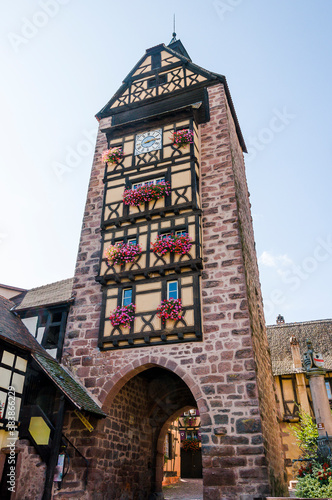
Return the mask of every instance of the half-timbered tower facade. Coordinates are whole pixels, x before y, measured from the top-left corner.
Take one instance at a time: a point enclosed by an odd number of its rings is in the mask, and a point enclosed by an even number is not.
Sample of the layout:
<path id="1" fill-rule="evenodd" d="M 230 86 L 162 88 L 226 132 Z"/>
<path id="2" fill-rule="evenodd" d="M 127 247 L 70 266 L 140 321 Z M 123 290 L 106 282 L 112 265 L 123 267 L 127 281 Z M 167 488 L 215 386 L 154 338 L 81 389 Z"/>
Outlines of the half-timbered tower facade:
<path id="1" fill-rule="evenodd" d="M 99 130 L 84 219 L 74 284 L 76 298 L 69 314 L 64 350 L 64 360 L 101 403 L 108 416 L 91 434 L 84 431 L 72 435 L 76 446 L 90 457 L 92 472 L 87 486 L 89 494 L 101 499 L 162 498 L 163 445 L 169 422 L 190 408 L 199 408 L 201 423 L 204 499 L 238 498 L 248 499 L 273 492 L 284 492 L 283 463 L 264 320 L 243 158 L 245 146 L 225 78 L 194 65 L 182 43 L 174 38 L 168 47 L 163 44 L 150 48 L 125 79 L 117 93 L 97 115 Z"/>

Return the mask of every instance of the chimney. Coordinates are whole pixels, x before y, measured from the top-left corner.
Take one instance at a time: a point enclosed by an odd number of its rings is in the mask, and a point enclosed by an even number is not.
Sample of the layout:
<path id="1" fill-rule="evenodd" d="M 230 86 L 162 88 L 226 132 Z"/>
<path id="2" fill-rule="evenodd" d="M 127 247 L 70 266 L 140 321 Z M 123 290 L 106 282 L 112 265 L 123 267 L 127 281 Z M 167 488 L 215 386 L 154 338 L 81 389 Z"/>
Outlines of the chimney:
<path id="1" fill-rule="evenodd" d="M 285 322 L 284 318 L 283 316 L 279 314 L 276 320 L 276 323 L 279 324 L 284 324 Z"/>
<path id="2" fill-rule="evenodd" d="M 297 369 L 301 369 L 302 367 L 302 363 L 300 351 L 299 343 L 295 336 L 290 337 L 290 344 L 293 362 L 294 368 Z"/>

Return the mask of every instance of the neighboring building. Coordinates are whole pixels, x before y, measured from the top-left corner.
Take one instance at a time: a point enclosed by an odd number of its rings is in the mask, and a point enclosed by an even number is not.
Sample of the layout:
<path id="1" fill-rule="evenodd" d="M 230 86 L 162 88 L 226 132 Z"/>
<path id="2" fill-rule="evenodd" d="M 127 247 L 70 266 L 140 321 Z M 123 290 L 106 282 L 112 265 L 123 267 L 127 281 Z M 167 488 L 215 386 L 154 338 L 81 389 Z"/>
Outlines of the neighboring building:
<path id="1" fill-rule="evenodd" d="M 70 420 L 85 438 L 89 433 L 86 429 L 84 422 L 95 425 L 96 419 L 104 416 L 103 412 L 84 387 L 42 347 L 27 329 L 14 309 L 14 303 L 0 296 L 0 496 L 1 500 L 18 500 L 23 499 L 38 500 L 51 498 L 52 488 L 56 497 L 57 483 L 52 483 L 60 449 L 63 457 L 71 455 L 71 460 L 86 461 L 78 449 L 73 447 L 63 431 L 63 419 Z M 84 477 L 74 485 L 81 488 L 80 495 L 83 499 L 85 492 Z M 69 466 L 67 459 L 65 469 Z"/>
<path id="2" fill-rule="evenodd" d="M 243 156 L 246 149 L 225 77 L 202 68 L 193 63 L 181 42 L 173 38 L 168 46 L 162 44 L 149 49 L 128 75 L 115 95 L 97 115 L 99 129 L 81 236 L 73 289 L 76 295 L 68 316 L 63 359 L 101 403 L 107 416 L 91 434 L 89 449 L 91 468 L 88 490 L 90 496 L 106 499 L 161 497 L 165 436 L 170 424 L 188 408 L 200 409 L 204 498 L 249 498 L 286 492 L 283 456 L 263 310 Z M 107 262 L 104 251 L 118 243 L 126 248 L 123 265 Z M 181 309 L 180 318 L 160 317 L 158 310 L 173 299 Z M 193 139 L 181 148 L 175 139 L 182 134 Z M 81 441 L 79 432 L 67 429 L 74 443 Z M 111 149 L 106 167 L 101 155 L 107 149 Z M 124 325 L 126 310 L 129 326 Z M 154 244 L 158 238 L 159 253 Z M 136 304 L 135 312 L 128 306 Z"/>
<path id="3" fill-rule="evenodd" d="M 73 278 L 64 280 L 29 290 L 22 296 L 17 297 L 15 300 L 16 305 L 13 307 L 13 311 L 19 314 L 22 321 L 39 344 L 43 346 L 52 357 L 59 361 L 61 360 L 65 329 L 69 308 L 74 299 L 72 290 L 73 288 Z"/>
<path id="4" fill-rule="evenodd" d="M 1 296 L 8 299 L 12 299 L 22 294 L 22 297 L 24 294 L 27 290 L 15 287 L 2 284 L 0 284 L 0 296 Z"/>
<path id="5" fill-rule="evenodd" d="M 303 355 L 307 348 L 306 343 L 310 339 L 315 350 L 321 353 L 324 359 L 326 372 L 325 381 L 327 396 L 332 407 L 332 320 L 322 320 L 292 323 L 280 322 L 276 325 L 267 326 L 267 333 L 271 354 L 273 374 L 275 379 L 279 404 L 280 421 L 285 453 L 285 462 L 289 480 L 293 479 L 292 460 L 299 458 L 301 452 L 296 444 L 296 440 L 289 425 L 299 422 L 298 412 L 299 406 L 308 413 L 315 417 L 312 402 L 312 397 L 306 372 L 302 363 Z"/>
<path id="6" fill-rule="evenodd" d="M 200 420 L 199 411 L 194 408 L 186 411 L 172 423 L 167 432 L 165 439 L 164 458 L 165 456 L 164 467 L 164 476 L 163 485 L 178 482 L 180 478 L 202 478 L 202 452 L 201 443 Z"/>

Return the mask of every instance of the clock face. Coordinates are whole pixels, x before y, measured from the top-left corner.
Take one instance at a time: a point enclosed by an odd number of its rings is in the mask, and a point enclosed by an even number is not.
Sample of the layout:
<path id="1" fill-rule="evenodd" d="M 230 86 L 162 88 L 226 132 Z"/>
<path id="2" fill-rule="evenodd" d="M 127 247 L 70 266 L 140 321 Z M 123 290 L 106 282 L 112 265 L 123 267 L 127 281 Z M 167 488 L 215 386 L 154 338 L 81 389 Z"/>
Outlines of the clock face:
<path id="1" fill-rule="evenodd" d="M 156 130 L 150 131 L 139 134 L 136 135 L 135 146 L 135 155 L 143 154 L 150 151 L 157 150 L 162 148 L 162 129 L 158 129 Z"/>

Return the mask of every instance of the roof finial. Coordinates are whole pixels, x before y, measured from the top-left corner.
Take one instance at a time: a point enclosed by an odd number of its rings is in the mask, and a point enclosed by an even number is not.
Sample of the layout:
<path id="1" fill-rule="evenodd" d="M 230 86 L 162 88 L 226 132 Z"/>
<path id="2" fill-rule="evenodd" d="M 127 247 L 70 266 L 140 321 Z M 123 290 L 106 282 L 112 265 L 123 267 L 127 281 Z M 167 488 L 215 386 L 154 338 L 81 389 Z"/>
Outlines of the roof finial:
<path id="1" fill-rule="evenodd" d="M 176 41 L 175 23 L 175 12 L 173 15 L 173 29 L 172 38 L 170 42 L 170 44 Z"/>

